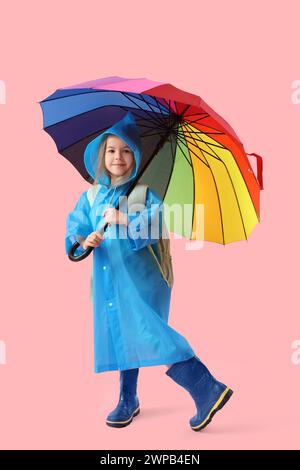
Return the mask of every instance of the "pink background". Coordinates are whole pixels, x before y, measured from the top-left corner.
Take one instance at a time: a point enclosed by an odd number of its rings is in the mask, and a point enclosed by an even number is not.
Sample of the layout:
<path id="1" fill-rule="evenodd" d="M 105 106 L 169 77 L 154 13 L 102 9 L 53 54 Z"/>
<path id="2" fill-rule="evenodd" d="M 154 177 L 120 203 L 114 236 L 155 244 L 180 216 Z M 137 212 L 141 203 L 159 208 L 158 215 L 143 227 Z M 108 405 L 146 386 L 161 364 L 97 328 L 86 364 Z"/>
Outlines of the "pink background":
<path id="1" fill-rule="evenodd" d="M 76 3 L 69 1 L 31 2 L 6 2 L 1 11 L 1 78 L 6 84 L 6 104 L 0 105 L 2 182 L 1 188 L 2 244 L 1 254 L 2 280 L 0 339 L 6 343 L 7 363 L 0 366 L 0 446 L 4 449 L 77 449 L 180 449 L 299 448 L 300 366 L 292 363 L 292 342 L 300 338 L 299 311 L 299 133 L 300 105 L 292 102 L 292 82 L 299 79 L 299 25 L 300 5 L 298 1 L 218 1 L 212 3 L 192 0 L 184 5 L 169 0 Z M 69 163 L 57 153 L 54 142 L 42 129 L 42 113 L 38 103 L 58 88 L 110 75 L 147 78 L 172 84 L 200 96 L 235 128 L 248 153 L 255 152 L 264 157 L 264 189 L 261 193 L 261 220 L 247 241 L 224 246 L 207 242 L 200 251 L 186 251 L 184 240 L 172 240 L 175 280 L 170 313 L 170 325 L 184 335 L 213 373 L 235 391 L 231 400 L 203 432 L 194 433 L 187 423 L 196 410 L 189 394 L 165 375 L 165 365 L 141 368 L 138 389 L 141 411 L 130 426 L 122 429 L 109 428 L 105 423 L 106 415 L 116 406 L 119 390 L 119 373 L 114 371 L 98 374 L 93 373 L 92 306 L 89 300 L 89 281 L 92 257 L 80 263 L 70 263 L 64 251 L 65 219 L 81 192 L 90 187 Z M 256 169 L 255 157 L 248 157 Z"/>

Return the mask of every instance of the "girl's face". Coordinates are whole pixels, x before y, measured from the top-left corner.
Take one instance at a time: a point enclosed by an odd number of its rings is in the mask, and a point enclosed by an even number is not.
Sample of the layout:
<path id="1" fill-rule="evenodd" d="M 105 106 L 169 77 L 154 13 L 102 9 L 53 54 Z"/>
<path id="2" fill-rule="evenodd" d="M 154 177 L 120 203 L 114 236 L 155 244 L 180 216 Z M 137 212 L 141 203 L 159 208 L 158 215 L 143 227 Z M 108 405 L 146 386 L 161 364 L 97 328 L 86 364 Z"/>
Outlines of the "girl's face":
<path id="1" fill-rule="evenodd" d="M 105 165 L 112 178 L 122 176 L 131 169 L 134 165 L 134 156 L 132 151 L 130 148 L 123 140 L 116 136 L 109 136 L 106 143 L 105 160 Z"/>

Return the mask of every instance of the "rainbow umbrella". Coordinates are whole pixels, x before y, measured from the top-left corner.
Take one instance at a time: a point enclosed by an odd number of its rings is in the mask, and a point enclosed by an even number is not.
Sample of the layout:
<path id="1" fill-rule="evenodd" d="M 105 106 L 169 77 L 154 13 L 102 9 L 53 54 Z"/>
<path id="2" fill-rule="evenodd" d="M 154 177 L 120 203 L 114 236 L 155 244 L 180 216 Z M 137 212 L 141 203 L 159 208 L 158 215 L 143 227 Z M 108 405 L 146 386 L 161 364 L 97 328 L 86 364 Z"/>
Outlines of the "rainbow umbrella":
<path id="1" fill-rule="evenodd" d="M 84 151 L 89 142 L 120 119 L 129 111 L 133 113 L 141 135 L 143 150 L 143 155 L 139 173 L 136 181 L 146 183 L 158 193 L 166 205 L 192 208 L 180 225 L 170 216 L 166 221 L 169 230 L 191 240 L 198 240 L 200 216 L 203 228 L 201 240 L 225 244 L 246 239 L 260 220 L 260 192 L 263 188 L 262 173 L 262 157 L 255 153 L 248 154 L 234 131 L 226 121 L 213 110 L 198 96 L 179 89 L 168 83 L 157 82 L 143 78 L 128 78 L 112 76 L 58 89 L 51 95 L 40 102 L 43 114 L 43 128 L 54 140 L 59 153 L 69 160 L 87 182 L 94 183 L 85 168 L 83 160 Z M 256 156 L 257 166 L 256 176 L 251 167 L 247 155 Z M 204 207 L 203 211 L 196 210 L 197 207 Z"/>

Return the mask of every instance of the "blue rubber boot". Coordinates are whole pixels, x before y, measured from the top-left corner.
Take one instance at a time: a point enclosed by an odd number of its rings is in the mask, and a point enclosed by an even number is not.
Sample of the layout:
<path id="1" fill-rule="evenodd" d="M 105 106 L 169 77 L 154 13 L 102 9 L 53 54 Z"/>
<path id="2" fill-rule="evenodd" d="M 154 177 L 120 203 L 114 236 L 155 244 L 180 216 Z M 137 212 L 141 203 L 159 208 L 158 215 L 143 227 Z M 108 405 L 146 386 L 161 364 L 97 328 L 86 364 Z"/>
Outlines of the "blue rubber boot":
<path id="1" fill-rule="evenodd" d="M 195 356 L 190 359 L 173 364 L 165 373 L 190 393 L 195 402 L 197 414 L 192 417 L 189 422 L 191 428 L 195 431 L 199 431 L 206 427 L 211 421 L 215 413 L 221 409 L 229 399 L 234 392 L 225 385 L 214 378 L 204 364 Z"/>
<path id="2" fill-rule="evenodd" d="M 113 427 L 123 427 L 129 425 L 132 421 L 134 416 L 136 416 L 140 411 L 139 405 L 139 401 L 136 393 L 137 391 L 137 380 L 139 371 L 139 367 L 134 369 L 131 369 L 120 371 L 120 392 L 118 405 L 116 407 L 112 412 L 110 412 L 106 419 L 106 424 Z"/>

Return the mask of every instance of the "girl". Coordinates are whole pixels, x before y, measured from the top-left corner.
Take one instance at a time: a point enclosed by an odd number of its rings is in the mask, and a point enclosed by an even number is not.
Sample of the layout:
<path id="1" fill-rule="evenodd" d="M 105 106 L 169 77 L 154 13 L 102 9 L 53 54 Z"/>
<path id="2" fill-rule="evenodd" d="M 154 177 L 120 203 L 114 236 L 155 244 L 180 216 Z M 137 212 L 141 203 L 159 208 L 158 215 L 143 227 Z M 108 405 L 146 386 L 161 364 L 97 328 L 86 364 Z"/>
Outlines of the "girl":
<path id="1" fill-rule="evenodd" d="M 75 207 L 68 216 L 65 244 L 66 254 L 77 239 L 81 244 L 77 252 L 85 250 L 90 245 L 93 249 L 94 372 L 98 373 L 105 371 L 120 370 L 120 392 L 118 406 L 107 416 L 106 424 L 115 427 L 126 427 L 140 411 L 137 389 L 137 380 L 140 366 L 167 365 L 166 374 L 189 392 L 195 402 L 197 414 L 190 419 L 190 427 L 196 431 L 204 428 L 211 420 L 213 416 L 226 402 L 233 392 L 222 383 L 216 380 L 197 356 L 185 338 L 168 325 L 171 289 L 163 277 L 153 257 L 147 248 L 148 243 L 157 251 L 157 243 L 162 234 L 163 203 L 156 191 L 148 187 L 145 209 L 139 212 L 128 213 L 115 209 L 120 196 L 124 195 L 129 186 L 137 176 L 141 160 L 142 148 L 139 132 L 132 113 L 128 112 L 123 118 L 89 143 L 84 154 L 84 163 L 95 184 L 101 184 L 91 207 L 86 190 L 82 193 Z M 107 223 L 108 227 L 102 236 L 100 227 Z"/>

